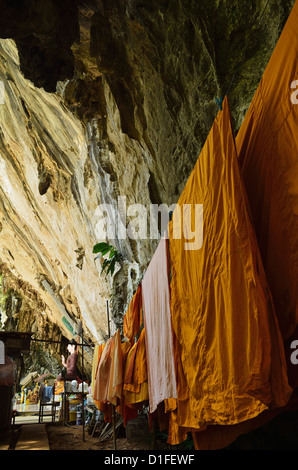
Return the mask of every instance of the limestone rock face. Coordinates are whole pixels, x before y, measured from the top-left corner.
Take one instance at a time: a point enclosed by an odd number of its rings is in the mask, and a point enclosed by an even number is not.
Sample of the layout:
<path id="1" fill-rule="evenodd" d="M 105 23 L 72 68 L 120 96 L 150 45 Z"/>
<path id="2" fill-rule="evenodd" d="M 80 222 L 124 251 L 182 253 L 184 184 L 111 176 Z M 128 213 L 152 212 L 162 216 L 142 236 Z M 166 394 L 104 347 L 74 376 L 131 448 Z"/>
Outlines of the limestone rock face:
<path id="1" fill-rule="evenodd" d="M 123 313 L 157 246 L 158 238 L 149 239 L 149 205 L 176 203 L 204 143 L 218 110 L 215 98 L 221 99 L 228 91 L 235 133 L 239 127 L 295 0 L 263 1 L 209 0 L 195 1 L 137 0 L 37 1 L 17 1 L 0 0 L 1 13 L 0 24 L 0 79 L 4 86 L 4 100 L 0 107 L 0 259 L 14 277 L 29 284 L 65 336 L 71 336 L 68 322 L 75 324 L 82 318 L 87 337 L 92 341 L 103 340 L 107 335 L 106 300 L 110 300 L 111 314 L 115 327 L 121 327 Z M 124 257 L 113 278 L 106 278 L 100 274 L 101 262 L 95 260 L 91 250 L 96 242 L 105 240 L 99 228 L 99 205 L 106 204 L 117 209 L 124 197 L 127 207 L 140 203 L 148 209 L 147 237 L 139 239 L 117 237 L 109 240 Z"/>
<path id="2" fill-rule="evenodd" d="M 85 132 L 79 120 L 66 110 L 58 96 L 34 87 L 32 83 L 24 79 L 19 69 L 17 50 L 12 40 L 1 40 L 0 51 L 1 56 L 0 77 L 5 86 L 4 104 L 0 105 L 1 136 L 0 145 L 0 163 L 1 185 L 0 210 L 1 230 L 0 234 L 1 258 L 15 277 L 23 279 L 37 292 L 60 327 L 66 329 L 63 320 L 64 312 L 60 305 L 64 305 L 71 319 L 77 322 L 81 317 L 95 340 L 99 340 L 106 332 L 106 316 L 102 300 L 109 294 L 109 287 L 104 278 L 100 278 L 92 250 L 96 238 L 94 230 L 95 224 L 95 210 L 100 200 L 100 196 L 92 183 L 92 179 L 86 177 L 90 163 Z"/>

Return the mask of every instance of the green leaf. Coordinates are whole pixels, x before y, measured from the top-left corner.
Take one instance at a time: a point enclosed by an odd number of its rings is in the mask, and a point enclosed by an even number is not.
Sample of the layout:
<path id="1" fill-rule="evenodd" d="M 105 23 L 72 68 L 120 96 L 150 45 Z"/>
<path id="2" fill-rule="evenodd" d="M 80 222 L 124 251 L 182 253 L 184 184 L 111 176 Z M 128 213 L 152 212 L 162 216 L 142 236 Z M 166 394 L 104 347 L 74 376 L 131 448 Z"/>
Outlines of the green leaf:
<path id="1" fill-rule="evenodd" d="M 105 259 L 107 260 L 104 260 L 101 271 L 101 274 L 105 269 L 110 263 L 110 260 L 109 259 Z"/>
<path id="2" fill-rule="evenodd" d="M 103 252 L 101 252 L 103 256 L 106 254 L 113 248 L 112 245 L 108 245 L 108 247 L 106 247 L 106 248 L 101 251 Z"/>
<path id="3" fill-rule="evenodd" d="M 109 244 L 105 242 L 100 242 L 102 243 L 95 244 L 93 248 L 93 253 L 99 253 L 103 251 L 109 246 L 112 246 L 110 245 Z"/>
<path id="4" fill-rule="evenodd" d="M 111 273 L 111 275 L 113 275 L 115 268 L 116 259 L 114 257 L 110 262 L 107 272 L 107 274 Z"/>
<path id="5" fill-rule="evenodd" d="M 106 271 L 106 276 L 109 274 L 113 275 L 115 270 L 116 264 L 116 263 L 121 261 L 123 257 L 122 256 L 115 247 L 114 247 L 106 242 L 100 242 L 102 243 L 95 244 L 93 248 L 93 253 L 99 253 L 95 258 L 95 260 L 101 256 L 108 254 L 108 258 L 104 260 L 102 265 L 101 272 L 102 273 L 105 269 Z"/>

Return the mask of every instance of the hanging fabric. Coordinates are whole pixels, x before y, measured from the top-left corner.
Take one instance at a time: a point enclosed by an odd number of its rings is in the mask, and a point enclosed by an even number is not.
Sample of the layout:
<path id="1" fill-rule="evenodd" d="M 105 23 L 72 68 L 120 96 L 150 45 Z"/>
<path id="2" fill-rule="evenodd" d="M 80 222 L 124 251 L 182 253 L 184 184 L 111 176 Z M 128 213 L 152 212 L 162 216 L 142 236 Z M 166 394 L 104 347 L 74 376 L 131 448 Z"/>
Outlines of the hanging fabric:
<path id="1" fill-rule="evenodd" d="M 128 406 L 132 406 L 149 401 L 148 386 L 148 381 L 146 357 L 145 334 L 145 330 L 143 329 L 138 340 L 131 349 L 128 354 L 124 372 L 123 387 L 123 393 L 125 398 L 125 402 Z"/>
<path id="2" fill-rule="evenodd" d="M 298 15 L 298 3 L 296 2 L 281 34 L 236 138 L 236 144 L 239 160 L 262 258 L 282 334 L 284 340 L 290 338 L 294 333 L 298 323 L 298 160 L 298 98 L 298 37 L 297 33 Z M 293 338 L 298 339 L 298 330 Z"/>
<path id="3" fill-rule="evenodd" d="M 113 338 L 109 338 L 105 344 L 98 366 L 95 382 L 94 389 L 94 394 L 93 398 L 96 405 L 99 409 L 99 404 L 107 402 L 109 382 L 109 378 L 110 374 L 112 358 L 111 357 L 111 350 L 113 343 Z"/>
<path id="4" fill-rule="evenodd" d="M 92 398 L 94 395 L 94 390 L 97 372 L 100 359 L 102 353 L 105 345 L 103 344 L 96 344 L 94 348 L 92 363 L 91 382 L 91 392 Z"/>
<path id="5" fill-rule="evenodd" d="M 117 330 L 113 338 L 113 345 L 111 351 L 111 365 L 109 377 L 108 390 L 107 397 L 107 401 L 115 406 L 116 406 L 122 395 L 123 377 L 123 357 L 122 352 L 121 339 L 119 330 Z"/>
<path id="6" fill-rule="evenodd" d="M 123 371 L 123 359 L 120 334 L 118 329 L 113 337 L 109 339 L 105 345 L 99 364 L 94 389 L 94 402 L 110 403 L 116 406 L 119 398 L 120 401 L 122 393 Z"/>
<path id="7" fill-rule="evenodd" d="M 143 322 L 142 309 L 142 293 L 141 284 L 139 284 L 137 289 L 130 302 L 126 313 L 123 319 L 123 334 L 131 344 L 133 344 Z"/>
<path id="8" fill-rule="evenodd" d="M 208 425 L 227 425 L 236 424 L 253 418 L 269 408 L 284 406 L 289 400 L 292 390 L 288 385 L 282 340 L 274 311 L 261 260 L 254 231 L 249 216 L 246 196 L 239 169 L 231 126 L 228 101 L 226 97 L 223 102 L 223 111 L 219 112 L 192 173 L 179 200 L 169 226 L 169 239 L 171 266 L 171 306 L 173 327 L 177 344 L 176 348 L 178 387 L 177 408 L 174 412 L 173 422 L 176 426 L 201 431 Z M 185 250 L 185 244 L 190 242 L 183 232 L 177 238 L 177 211 L 187 205 L 191 218 L 191 229 L 200 233 L 202 227 L 197 227 L 195 204 L 203 205 L 203 243 L 199 249 Z"/>
<path id="9" fill-rule="evenodd" d="M 168 398 L 175 398 L 177 394 L 175 371 L 172 329 L 171 320 L 169 278 L 169 264 L 168 241 L 164 233 L 142 280 L 142 301 L 144 320 L 146 344 L 150 414 L 155 411 L 159 403 Z"/>

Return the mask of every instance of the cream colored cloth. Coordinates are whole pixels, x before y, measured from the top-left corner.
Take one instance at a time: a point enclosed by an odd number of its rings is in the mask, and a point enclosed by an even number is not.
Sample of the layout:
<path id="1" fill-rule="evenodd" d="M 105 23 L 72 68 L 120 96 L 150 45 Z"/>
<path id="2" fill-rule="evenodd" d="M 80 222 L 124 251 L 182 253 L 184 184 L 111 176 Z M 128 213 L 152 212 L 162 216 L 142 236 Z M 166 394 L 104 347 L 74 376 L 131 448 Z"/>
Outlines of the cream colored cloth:
<path id="1" fill-rule="evenodd" d="M 101 402 L 104 403 L 111 403 L 117 405 L 118 398 L 121 399 L 123 376 L 123 356 L 121 346 L 120 332 L 117 330 L 113 337 L 109 339 L 105 345 L 99 362 L 94 388 L 94 400 L 97 405 Z"/>
<path id="2" fill-rule="evenodd" d="M 142 281 L 142 296 L 147 358 L 147 364 L 150 414 L 155 411 L 159 403 L 168 398 L 177 398 L 177 392 L 174 359 L 173 340 L 171 318 L 169 280 L 169 264 L 168 241 L 164 234 L 150 263 Z"/>

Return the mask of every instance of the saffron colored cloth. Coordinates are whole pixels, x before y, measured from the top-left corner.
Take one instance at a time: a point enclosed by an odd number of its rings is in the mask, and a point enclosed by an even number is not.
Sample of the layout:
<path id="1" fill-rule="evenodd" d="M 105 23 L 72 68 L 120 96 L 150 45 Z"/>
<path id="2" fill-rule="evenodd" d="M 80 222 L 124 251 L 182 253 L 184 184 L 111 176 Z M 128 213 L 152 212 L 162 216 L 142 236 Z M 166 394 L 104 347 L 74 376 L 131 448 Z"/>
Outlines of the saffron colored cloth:
<path id="1" fill-rule="evenodd" d="M 126 313 L 123 319 L 123 334 L 132 345 L 135 341 L 135 337 L 138 333 L 140 328 L 143 322 L 142 307 L 142 291 L 141 284 L 139 284 L 137 289 L 131 300 Z"/>
<path id="2" fill-rule="evenodd" d="M 123 355 L 120 334 L 118 329 L 113 337 L 108 340 L 104 347 L 98 367 L 94 389 L 94 399 L 96 406 L 99 402 L 106 403 L 110 403 L 116 406 L 119 398 L 120 401 L 122 395 L 123 375 Z"/>
<path id="3" fill-rule="evenodd" d="M 138 348 L 138 342 L 136 342 L 132 347 L 129 352 L 127 358 L 124 374 L 124 386 L 125 388 L 125 384 L 132 384 L 134 380 L 133 378 L 134 374 L 135 365 L 136 355 Z"/>
<path id="4" fill-rule="evenodd" d="M 107 342 L 105 343 L 104 347 L 98 366 L 95 382 L 93 399 L 98 409 L 100 409 L 100 403 L 107 403 L 108 392 L 109 380 L 111 365 L 111 350 L 113 343 L 113 338 L 109 338 Z"/>
<path id="5" fill-rule="evenodd" d="M 108 388 L 107 401 L 115 405 L 116 407 L 118 399 L 120 400 L 122 395 L 123 377 L 123 355 L 120 334 L 119 330 L 117 330 L 113 338 L 113 344 L 111 350 L 111 367 L 110 371 Z"/>
<path id="6" fill-rule="evenodd" d="M 228 445 L 240 435 L 251 431 L 266 423 L 283 411 L 297 410 L 297 391 L 298 384 L 297 365 L 291 364 L 292 340 L 298 338 L 297 320 L 298 238 L 298 172 L 297 161 L 298 145 L 296 136 L 298 132 L 298 113 L 297 94 L 298 66 L 297 62 L 298 48 L 297 26 L 298 22 L 298 3 L 296 2 L 288 19 L 254 96 L 236 139 L 236 145 L 239 161 L 262 259 L 284 343 L 289 384 L 296 389 L 286 407 L 265 411 L 251 420 L 231 426 L 226 426 L 223 434 L 221 426 L 208 426 L 205 432 L 193 434 L 196 449 L 218 449 Z"/>
<path id="7" fill-rule="evenodd" d="M 125 403 L 128 405 L 132 405 L 144 402 L 149 400 L 148 385 L 148 380 L 146 359 L 145 330 L 143 329 L 138 340 L 129 351 L 124 369 L 123 392 L 125 399 Z"/>
<path id="8" fill-rule="evenodd" d="M 144 321 L 147 358 L 147 365 L 150 414 L 155 411 L 159 403 L 168 398 L 176 398 L 177 392 L 174 359 L 173 340 L 170 305 L 169 272 L 169 264 L 168 241 L 164 234 L 159 243 L 142 281 L 142 301 Z"/>
<path id="9" fill-rule="evenodd" d="M 91 391 L 92 397 L 94 394 L 94 390 L 96 377 L 99 363 L 101 355 L 103 351 L 105 345 L 103 344 L 96 344 L 94 348 L 92 363 L 91 382 Z"/>
<path id="10" fill-rule="evenodd" d="M 55 383 L 55 395 L 59 395 L 64 392 L 64 381 L 62 380 L 56 380 Z"/>
<path id="11" fill-rule="evenodd" d="M 296 2 L 282 32 L 251 103 L 236 139 L 236 144 L 239 160 L 266 275 L 273 299 L 283 339 L 287 339 L 293 335 L 298 322 L 298 157 L 298 49 L 298 37 L 297 33 L 298 17 L 298 3 Z M 293 338 L 298 339 L 298 330 Z"/>
<path id="12" fill-rule="evenodd" d="M 177 407 L 173 421 L 178 429 L 172 440 L 179 437 L 179 427 L 201 431 L 208 425 L 231 425 L 251 419 L 270 407 L 280 407 L 287 403 L 292 392 L 288 384 L 282 339 L 274 311 L 255 236 L 248 212 L 246 195 L 240 173 L 231 126 L 229 107 L 227 97 L 223 101 L 223 110 L 219 112 L 192 173 L 182 193 L 169 224 L 169 241 L 171 265 L 171 300 L 172 322 L 176 340 L 177 374 L 178 390 Z M 195 204 L 203 204 L 203 242 L 200 249 L 185 250 L 186 239 L 182 233 L 178 239 L 175 224 L 179 218 L 174 213 L 186 204 L 190 204 L 192 225 L 200 234 L 201 230 L 195 218 Z"/>
<path id="13" fill-rule="evenodd" d="M 94 352 L 94 360 L 96 363 L 96 352 L 99 357 L 94 387 L 93 399 L 98 409 L 104 414 L 104 418 L 106 422 L 111 422 L 113 411 L 112 405 L 114 405 L 117 412 L 122 415 L 125 426 L 128 421 L 137 417 L 137 410 L 133 410 L 125 404 L 123 393 L 123 375 L 124 365 L 130 350 L 131 346 L 128 341 L 121 342 L 119 329 L 113 337 L 104 345 L 100 345 Z"/>

